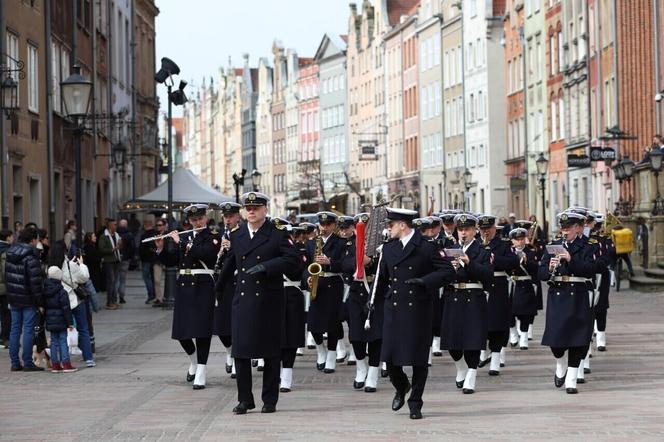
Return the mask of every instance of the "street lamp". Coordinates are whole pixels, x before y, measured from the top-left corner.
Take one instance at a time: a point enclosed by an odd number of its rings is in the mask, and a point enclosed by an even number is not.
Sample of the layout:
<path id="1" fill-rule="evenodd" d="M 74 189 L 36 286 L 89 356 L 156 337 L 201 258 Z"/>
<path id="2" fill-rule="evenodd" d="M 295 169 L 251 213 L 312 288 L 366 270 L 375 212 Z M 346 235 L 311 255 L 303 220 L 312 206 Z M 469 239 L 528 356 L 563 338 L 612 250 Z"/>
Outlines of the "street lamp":
<path id="1" fill-rule="evenodd" d="M 657 150 L 653 150 L 650 154 L 650 166 L 654 174 L 655 178 L 656 191 L 656 195 L 651 213 L 654 216 L 660 215 L 664 215 L 664 207 L 659 190 L 658 177 L 662 167 L 662 160 L 664 155 L 661 151 Z"/>
<path id="2" fill-rule="evenodd" d="M 8 119 L 11 118 L 12 114 L 18 109 L 18 84 L 11 76 L 7 76 L 4 80 L 1 85 L 2 95 L 2 108 L 5 112 Z"/>
<path id="3" fill-rule="evenodd" d="M 252 182 L 254 191 L 258 191 L 261 183 L 262 175 L 257 169 L 254 169 L 251 175 Z"/>
<path id="4" fill-rule="evenodd" d="M 464 202 L 464 210 L 468 211 L 469 209 L 470 211 L 470 189 L 472 185 L 471 181 L 472 175 L 472 173 L 466 168 L 463 175 L 464 177 L 464 185 L 465 189 Z"/>
<path id="5" fill-rule="evenodd" d="M 114 146 L 112 154 L 113 162 L 114 166 L 119 169 L 123 169 L 126 160 L 127 152 L 127 148 L 125 144 L 120 142 Z"/>
<path id="6" fill-rule="evenodd" d="M 66 115 L 73 120 L 74 128 L 75 167 L 76 219 L 78 226 L 76 237 L 78 247 L 82 247 L 82 242 L 83 222 L 82 218 L 81 157 L 81 140 L 85 129 L 80 119 L 88 115 L 91 99 L 93 86 L 91 81 L 82 76 L 80 66 L 74 65 L 72 74 L 65 80 L 61 84 L 61 91 Z"/>
<path id="7" fill-rule="evenodd" d="M 236 197 L 236 203 L 240 203 L 240 187 L 244 186 L 244 182 L 246 173 L 246 169 L 242 169 L 241 174 L 234 173 L 232 177 L 234 182 L 235 191 Z"/>
<path id="8" fill-rule="evenodd" d="M 635 163 L 627 156 L 623 156 L 612 169 L 614 172 L 616 178 L 620 184 L 624 181 L 630 181 L 633 174 Z M 631 214 L 632 204 L 628 199 L 626 202 L 620 194 L 616 205 L 615 214 L 621 216 L 628 216 Z"/>
<path id="9" fill-rule="evenodd" d="M 539 178 L 541 194 L 542 204 L 542 231 L 544 231 L 545 241 L 548 235 L 547 223 L 546 218 L 546 201 L 545 196 L 546 182 L 546 178 L 548 170 L 548 166 L 549 162 L 541 151 L 539 157 L 536 161 L 536 165 Z"/>

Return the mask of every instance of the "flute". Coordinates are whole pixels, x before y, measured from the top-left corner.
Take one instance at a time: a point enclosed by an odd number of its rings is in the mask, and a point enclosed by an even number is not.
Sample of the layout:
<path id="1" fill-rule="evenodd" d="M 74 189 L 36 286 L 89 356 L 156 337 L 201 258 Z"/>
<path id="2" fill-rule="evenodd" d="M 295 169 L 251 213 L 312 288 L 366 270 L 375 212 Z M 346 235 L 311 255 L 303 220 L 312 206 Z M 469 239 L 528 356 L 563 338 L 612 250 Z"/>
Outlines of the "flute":
<path id="1" fill-rule="evenodd" d="M 155 236 L 143 239 L 140 243 L 145 243 L 154 241 L 165 238 L 169 236 L 171 232 L 168 232 L 170 233 Z M 191 229 L 178 232 L 181 235 L 187 233 L 199 231 L 204 229 L 208 227 L 201 227 L 199 228 Z"/>

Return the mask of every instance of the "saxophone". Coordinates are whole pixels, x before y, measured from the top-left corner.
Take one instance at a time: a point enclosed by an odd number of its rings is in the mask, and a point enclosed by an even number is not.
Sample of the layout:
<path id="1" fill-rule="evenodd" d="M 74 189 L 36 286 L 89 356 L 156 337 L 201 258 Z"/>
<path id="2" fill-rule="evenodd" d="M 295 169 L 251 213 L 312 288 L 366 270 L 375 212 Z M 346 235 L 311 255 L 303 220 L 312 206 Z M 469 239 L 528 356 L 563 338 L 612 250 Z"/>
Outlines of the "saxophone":
<path id="1" fill-rule="evenodd" d="M 315 301 L 317 294 L 317 289 L 319 277 L 322 272 L 322 266 L 316 262 L 312 262 L 307 268 L 308 273 L 311 275 L 311 279 L 310 296 L 311 301 Z M 315 261 L 316 257 L 322 255 L 323 243 L 323 239 L 321 235 L 317 235 L 315 239 L 315 248 L 313 256 Z"/>

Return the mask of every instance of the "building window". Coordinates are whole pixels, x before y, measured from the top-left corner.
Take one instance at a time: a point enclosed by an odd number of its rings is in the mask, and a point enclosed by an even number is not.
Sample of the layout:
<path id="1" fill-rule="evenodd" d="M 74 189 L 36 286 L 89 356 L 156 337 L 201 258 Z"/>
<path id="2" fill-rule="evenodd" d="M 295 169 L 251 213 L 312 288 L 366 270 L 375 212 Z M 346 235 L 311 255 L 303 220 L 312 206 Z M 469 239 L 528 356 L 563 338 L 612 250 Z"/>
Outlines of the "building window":
<path id="1" fill-rule="evenodd" d="M 6 40 L 7 48 L 7 59 L 6 66 L 13 70 L 18 70 L 19 51 L 18 46 L 18 37 L 10 32 L 7 32 Z M 16 78 L 13 79 L 17 81 L 17 104 L 20 105 L 20 81 Z"/>
<path id="2" fill-rule="evenodd" d="M 38 58 L 38 49 L 32 45 L 28 45 L 28 61 L 27 65 L 28 75 L 28 108 L 31 112 L 38 113 L 39 111 L 39 81 Z"/>

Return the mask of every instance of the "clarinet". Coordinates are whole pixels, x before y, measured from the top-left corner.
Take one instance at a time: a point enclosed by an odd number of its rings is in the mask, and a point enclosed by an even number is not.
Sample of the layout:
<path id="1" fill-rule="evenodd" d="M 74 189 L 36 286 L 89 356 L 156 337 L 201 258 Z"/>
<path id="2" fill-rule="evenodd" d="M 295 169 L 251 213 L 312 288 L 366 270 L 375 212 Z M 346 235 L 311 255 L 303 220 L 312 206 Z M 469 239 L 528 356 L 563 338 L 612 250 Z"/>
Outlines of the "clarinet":
<path id="1" fill-rule="evenodd" d="M 216 261 L 214 271 L 215 275 L 218 275 L 220 272 L 221 263 L 221 259 L 226 252 L 228 250 L 224 248 L 222 243 L 222 245 L 219 250 Z M 223 236 L 223 238 L 229 241 L 230 241 L 230 226 L 229 224 L 225 224 L 225 228 Z"/>

